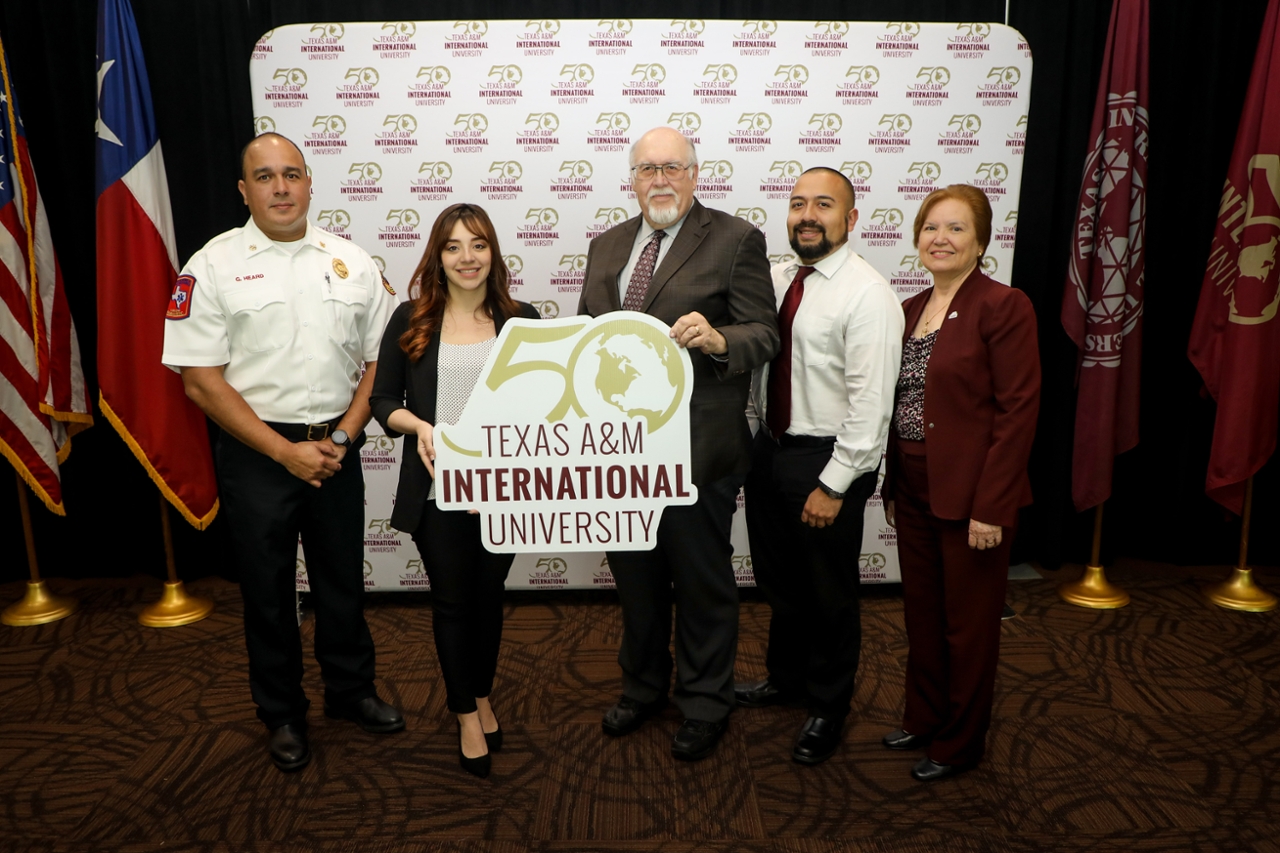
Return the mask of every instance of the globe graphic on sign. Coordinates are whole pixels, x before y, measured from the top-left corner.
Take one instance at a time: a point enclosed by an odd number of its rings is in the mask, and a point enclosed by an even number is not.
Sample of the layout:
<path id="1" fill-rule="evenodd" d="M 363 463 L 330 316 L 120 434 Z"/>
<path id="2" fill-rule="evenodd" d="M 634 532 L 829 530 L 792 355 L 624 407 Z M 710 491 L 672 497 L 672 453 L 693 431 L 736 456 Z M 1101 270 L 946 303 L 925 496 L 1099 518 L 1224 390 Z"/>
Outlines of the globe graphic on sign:
<path id="1" fill-rule="evenodd" d="M 573 385 L 578 403 L 586 413 L 594 417 L 615 417 L 620 413 L 629 418 L 643 418 L 646 423 L 646 433 L 654 433 L 672 417 L 685 394 L 686 372 L 677 346 L 664 332 L 640 321 L 622 319 L 600 325 L 579 342 L 571 359 Z"/>

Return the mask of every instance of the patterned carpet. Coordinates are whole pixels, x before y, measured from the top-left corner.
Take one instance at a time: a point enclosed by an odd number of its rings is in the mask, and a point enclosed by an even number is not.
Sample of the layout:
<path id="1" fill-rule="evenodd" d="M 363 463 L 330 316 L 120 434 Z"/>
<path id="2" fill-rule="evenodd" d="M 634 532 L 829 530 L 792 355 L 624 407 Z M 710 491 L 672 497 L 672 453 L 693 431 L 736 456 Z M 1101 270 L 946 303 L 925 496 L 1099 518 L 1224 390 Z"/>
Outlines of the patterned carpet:
<path id="1" fill-rule="evenodd" d="M 1271 823 L 1280 810 L 1280 615 L 1223 612 L 1200 599 L 1198 584 L 1226 573 L 1123 562 L 1108 572 L 1134 595 L 1130 608 L 1094 612 L 1062 604 L 1053 591 L 1061 578 L 1011 582 L 1009 599 L 1021 616 L 1004 624 L 996 716 L 982 768 L 927 787 L 907 776 L 916 755 L 886 752 L 878 739 L 900 721 L 906 643 L 898 587 L 869 588 L 864 605 L 864 648 L 854 712 L 838 756 L 816 768 L 794 764 L 788 754 L 805 712 L 798 709 L 739 710 L 714 757 L 691 765 L 672 761 L 668 746 L 680 719 L 673 708 L 628 738 L 614 740 L 600 732 L 600 716 L 620 690 L 615 656 L 621 626 L 616 601 L 603 594 L 511 595 L 495 702 L 508 742 L 485 782 L 462 773 L 431 641 L 430 613 L 424 598 L 407 594 L 373 595 L 366 610 L 378 645 L 382 695 L 405 709 L 409 729 L 394 736 L 371 736 L 319 713 L 321 689 L 314 661 L 307 670 L 314 762 L 300 774 L 282 775 L 267 761 L 264 736 L 249 701 L 237 589 L 218 578 L 191 584 L 192 591 L 216 599 L 215 615 L 196 625 L 164 631 L 137 626 L 136 612 L 159 593 L 155 580 L 54 582 L 55 591 L 78 596 L 82 611 L 51 626 L 0 629 L 0 851 L 280 850 L 331 853 L 598 851 L 857 853 L 945 851 L 1280 851 Z M 743 678 L 762 676 L 768 607 L 744 600 L 738 671 Z M 20 584 L 0 586 L 0 603 L 17 599 Z M 1261 582 L 1280 590 L 1280 573 L 1259 572 Z"/>

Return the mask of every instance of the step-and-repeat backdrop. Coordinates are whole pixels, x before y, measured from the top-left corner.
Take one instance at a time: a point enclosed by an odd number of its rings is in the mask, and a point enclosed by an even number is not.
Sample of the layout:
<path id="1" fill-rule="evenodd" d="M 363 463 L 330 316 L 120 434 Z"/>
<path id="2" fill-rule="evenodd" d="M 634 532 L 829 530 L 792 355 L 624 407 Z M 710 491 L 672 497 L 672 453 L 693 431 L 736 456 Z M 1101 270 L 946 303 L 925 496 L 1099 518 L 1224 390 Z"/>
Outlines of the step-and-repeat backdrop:
<path id="1" fill-rule="evenodd" d="M 700 162 L 697 195 L 704 204 L 733 213 L 765 231 L 772 262 L 787 262 L 786 206 L 794 181 L 804 169 L 820 165 L 840 169 L 856 187 L 860 218 L 851 242 L 905 298 L 930 285 L 910 239 L 918 201 L 935 188 L 962 181 L 984 188 L 994 209 L 993 237 L 983 262 L 987 274 L 1005 282 L 1011 269 L 1032 65 L 1029 47 L 1019 33 L 1001 24 L 750 20 L 473 20 L 293 24 L 265 34 L 254 49 L 251 72 L 258 132 L 279 131 L 301 145 L 314 176 L 313 222 L 369 250 L 403 298 L 433 220 L 446 205 L 462 201 L 482 204 L 494 220 L 516 298 L 535 304 L 546 318 L 575 313 L 589 239 L 639 213 L 628 177 L 627 148 L 645 131 L 660 124 L 678 128 L 696 143 Z M 371 590 L 428 589 L 428 582 L 412 540 L 389 526 L 402 443 L 373 433 L 362 454 L 366 483 L 366 587 Z M 614 585 L 603 553 L 518 555 L 508 588 L 606 588 Z M 877 495 L 868 504 L 860 565 L 864 582 L 898 581 L 896 542 Z M 735 567 L 740 584 L 754 583 L 742 511 L 734 521 Z M 306 589 L 305 564 L 299 552 L 299 587 Z"/>

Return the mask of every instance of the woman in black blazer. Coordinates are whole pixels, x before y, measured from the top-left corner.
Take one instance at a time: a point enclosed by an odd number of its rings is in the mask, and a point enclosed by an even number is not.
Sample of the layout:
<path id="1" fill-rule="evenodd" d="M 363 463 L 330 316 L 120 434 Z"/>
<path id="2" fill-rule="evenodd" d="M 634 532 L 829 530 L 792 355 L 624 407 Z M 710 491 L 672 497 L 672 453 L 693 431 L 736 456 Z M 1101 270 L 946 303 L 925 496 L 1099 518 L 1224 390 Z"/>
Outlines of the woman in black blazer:
<path id="1" fill-rule="evenodd" d="M 432 588 L 433 629 L 450 711 L 458 716 L 460 764 L 469 772 L 486 778 L 491 766 L 490 753 L 500 750 L 503 736 L 490 701 L 502 628 L 502 593 L 514 555 L 489 553 L 483 546 L 477 514 L 439 510 L 434 499 L 434 425 L 456 423 L 502 326 L 511 317 L 538 319 L 535 308 L 510 298 L 507 268 L 502 259 L 493 225 L 482 207 L 459 203 L 444 209 L 433 226 L 428 245 L 410 283 L 410 301 L 400 305 L 392 316 L 382 339 L 371 403 L 374 415 L 389 436 L 416 436 L 416 455 L 406 443 L 391 525 L 413 535 Z"/>

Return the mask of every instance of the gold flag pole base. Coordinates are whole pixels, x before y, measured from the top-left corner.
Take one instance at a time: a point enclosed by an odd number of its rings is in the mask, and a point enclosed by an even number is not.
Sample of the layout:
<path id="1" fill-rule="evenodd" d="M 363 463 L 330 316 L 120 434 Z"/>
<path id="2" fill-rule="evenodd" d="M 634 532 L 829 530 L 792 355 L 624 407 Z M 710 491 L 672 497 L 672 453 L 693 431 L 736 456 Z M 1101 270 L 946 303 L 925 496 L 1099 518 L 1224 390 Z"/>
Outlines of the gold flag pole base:
<path id="1" fill-rule="evenodd" d="M 1104 502 L 1096 505 L 1091 560 L 1086 566 L 1080 581 L 1062 584 L 1058 590 L 1059 596 L 1069 604 L 1095 609 L 1115 609 L 1127 606 L 1130 602 L 1130 595 L 1125 591 L 1107 581 L 1104 568 L 1101 564 L 1100 553 Z"/>
<path id="2" fill-rule="evenodd" d="M 1086 565 L 1082 579 L 1076 582 L 1062 584 L 1058 590 L 1059 596 L 1068 603 L 1079 606 L 1096 609 L 1113 609 L 1125 607 L 1130 603 L 1130 595 L 1124 590 L 1111 584 L 1105 576 L 1105 569 L 1099 565 Z"/>
<path id="3" fill-rule="evenodd" d="M 1279 602 L 1275 596 L 1258 586 L 1252 578 L 1252 570 L 1248 568 L 1236 568 L 1229 579 L 1221 583 L 1205 587 L 1202 591 L 1206 599 L 1221 608 L 1250 612 L 1266 612 L 1276 609 Z"/>
<path id="4" fill-rule="evenodd" d="M 166 581 L 161 599 L 143 609 L 138 618 L 138 623 L 144 626 L 160 628 L 182 626 L 202 620 L 212 612 L 214 604 L 211 600 L 188 595 L 181 581 Z"/>
<path id="5" fill-rule="evenodd" d="M 1277 598 L 1254 583 L 1251 570 L 1248 566 L 1248 549 L 1254 480 L 1252 474 L 1246 481 L 1241 518 L 1241 530 L 1238 563 L 1231 576 L 1224 582 L 1203 588 L 1202 593 L 1212 603 L 1222 608 L 1248 612 L 1267 612 L 1277 608 Z"/>
<path id="6" fill-rule="evenodd" d="M 30 626 L 44 624 L 60 620 L 74 613 L 78 608 L 78 602 L 74 599 L 50 594 L 45 581 L 28 581 L 26 593 L 22 599 L 6 608 L 0 614 L 0 623 L 11 626 Z"/>

